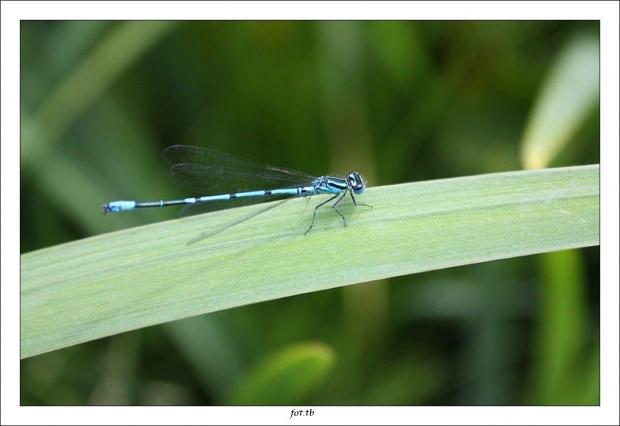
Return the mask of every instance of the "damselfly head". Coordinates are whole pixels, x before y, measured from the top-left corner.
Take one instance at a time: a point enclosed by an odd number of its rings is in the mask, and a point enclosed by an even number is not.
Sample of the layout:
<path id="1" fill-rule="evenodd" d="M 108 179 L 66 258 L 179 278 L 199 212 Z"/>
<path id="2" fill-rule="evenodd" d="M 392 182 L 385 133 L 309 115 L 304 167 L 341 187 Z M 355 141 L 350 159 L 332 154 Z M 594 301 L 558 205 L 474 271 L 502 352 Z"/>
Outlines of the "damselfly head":
<path id="1" fill-rule="evenodd" d="M 360 194 L 364 191 L 365 187 L 365 183 L 360 173 L 356 172 L 350 172 L 348 177 L 348 181 L 352 191 L 356 194 Z"/>

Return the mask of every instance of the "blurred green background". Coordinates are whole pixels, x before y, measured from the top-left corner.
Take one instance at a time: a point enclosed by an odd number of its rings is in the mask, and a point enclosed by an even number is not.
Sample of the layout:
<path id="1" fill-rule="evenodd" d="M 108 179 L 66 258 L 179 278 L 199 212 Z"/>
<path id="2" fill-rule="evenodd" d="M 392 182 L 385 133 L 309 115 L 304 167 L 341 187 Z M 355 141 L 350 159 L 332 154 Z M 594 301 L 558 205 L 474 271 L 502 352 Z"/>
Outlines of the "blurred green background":
<path id="1" fill-rule="evenodd" d="M 314 174 L 343 174 L 359 168 L 372 186 L 522 169 L 599 163 L 599 100 L 578 91 L 598 92 L 598 84 L 571 72 L 580 66 L 598 77 L 598 21 L 422 22 L 257 21 L 195 22 L 21 21 L 21 253 L 104 233 L 174 218 L 175 208 L 102 216 L 101 203 L 119 199 L 157 200 L 188 195 L 168 182 L 160 151 L 173 144 L 197 145 Z M 599 246 L 443 270 L 303 295 L 196 317 L 107 338 L 23 360 L 21 364 L 21 401 L 22 405 L 91 404 L 131 404 L 426 405 L 599 404 Z M 559 99 L 568 112 L 555 117 L 551 99 Z M 321 265 L 308 253 L 308 274 Z"/>

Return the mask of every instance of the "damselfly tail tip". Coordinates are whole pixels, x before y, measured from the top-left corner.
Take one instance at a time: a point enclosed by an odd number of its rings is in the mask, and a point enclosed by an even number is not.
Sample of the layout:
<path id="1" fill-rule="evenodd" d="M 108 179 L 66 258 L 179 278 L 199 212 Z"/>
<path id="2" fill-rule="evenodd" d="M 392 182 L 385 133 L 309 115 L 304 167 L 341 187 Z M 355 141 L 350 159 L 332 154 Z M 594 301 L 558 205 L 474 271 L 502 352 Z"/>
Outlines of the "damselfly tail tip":
<path id="1" fill-rule="evenodd" d="M 136 208 L 137 202 L 135 201 L 114 201 L 102 205 L 102 210 L 104 215 L 108 212 L 117 212 L 133 210 Z M 158 202 L 156 205 L 160 206 L 162 202 Z"/>

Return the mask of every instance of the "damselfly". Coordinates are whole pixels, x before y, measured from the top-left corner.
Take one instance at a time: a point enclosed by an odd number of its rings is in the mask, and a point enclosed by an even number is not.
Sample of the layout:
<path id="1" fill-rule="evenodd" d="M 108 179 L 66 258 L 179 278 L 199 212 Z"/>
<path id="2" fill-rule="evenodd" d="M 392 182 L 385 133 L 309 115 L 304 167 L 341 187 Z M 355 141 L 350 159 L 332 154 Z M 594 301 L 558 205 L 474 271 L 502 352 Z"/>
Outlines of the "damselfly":
<path id="1" fill-rule="evenodd" d="M 170 166 L 170 177 L 173 182 L 186 190 L 210 195 L 172 200 L 164 200 L 147 202 L 129 201 L 114 201 L 102 205 L 103 213 L 126 211 L 144 208 L 184 205 L 179 215 L 190 215 L 242 205 L 252 204 L 283 196 L 296 197 L 328 194 L 333 196 L 319 204 L 314 209 L 311 223 L 304 235 L 312 229 L 318 208 L 336 199 L 331 208 L 342 218 L 345 227 L 346 219 L 336 207 L 349 193 L 354 205 L 372 207 L 365 204 L 357 203 L 354 196 L 363 193 L 366 184 L 359 172 L 350 172 L 347 178 L 328 176 L 315 177 L 305 173 L 281 167 L 264 165 L 208 149 L 181 145 L 175 145 L 164 150 L 162 156 Z"/>

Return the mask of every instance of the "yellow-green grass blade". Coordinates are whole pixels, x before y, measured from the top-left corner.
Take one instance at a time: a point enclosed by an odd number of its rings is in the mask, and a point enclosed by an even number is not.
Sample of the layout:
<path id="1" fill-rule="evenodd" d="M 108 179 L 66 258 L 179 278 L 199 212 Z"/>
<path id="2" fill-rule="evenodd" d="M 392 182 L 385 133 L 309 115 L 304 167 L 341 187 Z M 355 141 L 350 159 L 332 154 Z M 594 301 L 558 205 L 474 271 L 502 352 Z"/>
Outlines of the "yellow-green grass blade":
<path id="1" fill-rule="evenodd" d="M 235 405 L 293 405 L 300 404 L 327 379 L 335 361 L 335 352 L 330 346 L 317 342 L 307 342 L 287 347 L 265 357 L 244 379 L 229 398 L 226 404 Z"/>
<path id="2" fill-rule="evenodd" d="M 295 199 L 215 235 L 197 240 L 203 233 L 218 229 L 262 209 L 264 205 L 233 209 L 111 233 L 22 255 L 21 260 L 21 354 L 23 358 L 134 329 L 242 305 L 396 276 L 500 259 L 599 244 L 599 165 L 503 173 L 370 188 L 356 199 L 375 208 L 353 207 L 348 199 L 338 206 L 347 220 L 346 229 L 337 214 L 327 207 L 318 211 L 313 230 L 304 236 L 314 207 L 323 197 Z M 111 214 L 100 220 L 115 220 L 116 216 Z M 117 214 L 145 214 L 139 211 Z"/>
<path id="3" fill-rule="evenodd" d="M 529 118 L 521 145 L 521 161 L 525 168 L 545 168 L 568 144 L 587 116 L 596 106 L 599 95 L 599 41 L 597 37 L 583 34 L 571 40 L 563 49 L 543 86 Z"/>

